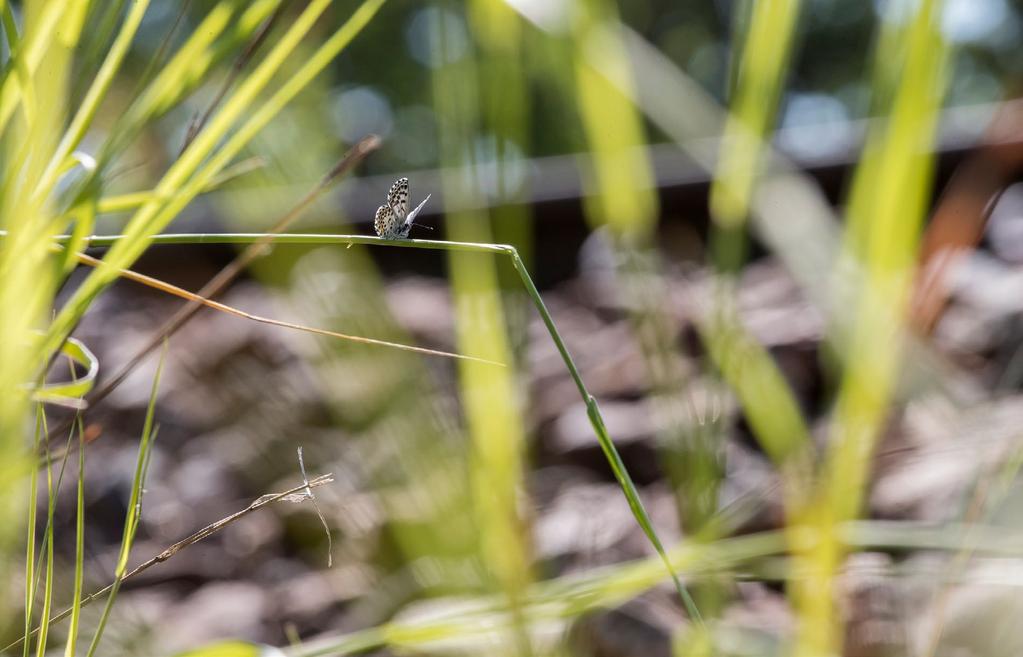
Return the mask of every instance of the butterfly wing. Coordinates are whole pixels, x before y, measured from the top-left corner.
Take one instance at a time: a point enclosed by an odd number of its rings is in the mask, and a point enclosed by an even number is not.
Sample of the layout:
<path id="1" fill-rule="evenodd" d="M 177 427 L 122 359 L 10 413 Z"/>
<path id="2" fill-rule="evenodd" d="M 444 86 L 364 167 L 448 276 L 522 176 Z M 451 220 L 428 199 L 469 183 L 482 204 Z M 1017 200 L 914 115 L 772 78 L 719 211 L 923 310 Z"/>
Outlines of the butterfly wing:
<path id="1" fill-rule="evenodd" d="M 409 207 L 409 198 L 410 194 L 408 178 L 402 177 L 393 183 L 387 195 L 387 203 L 400 222 L 404 221 L 408 213 Z"/>
<path id="2" fill-rule="evenodd" d="M 399 220 L 389 205 L 378 206 L 375 216 L 374 227 L 377 235 L 386 238 L 392 238 L 397 236 L 399 231 Z"/>
<path id="3" fill-rule="evenodd" d="M 406 234 L 414 223 L 416 217 L 429 199 L 431 195 L 428 195 L 416 208 L 409 212 L 404 222 L 403 229 Z"/>

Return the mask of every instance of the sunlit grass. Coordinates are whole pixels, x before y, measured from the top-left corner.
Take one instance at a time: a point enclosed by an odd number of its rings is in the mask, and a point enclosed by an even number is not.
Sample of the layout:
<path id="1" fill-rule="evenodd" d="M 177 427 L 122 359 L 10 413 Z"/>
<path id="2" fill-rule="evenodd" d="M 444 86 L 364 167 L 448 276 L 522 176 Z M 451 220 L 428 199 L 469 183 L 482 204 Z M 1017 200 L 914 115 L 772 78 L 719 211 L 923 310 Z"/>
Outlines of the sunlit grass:
<path id="1" fill-rule="evenodd" d="M 467 54 L 452 53 L 444 19 L 430 26 L 435 59 L 427 68 L 438 131 L 447 240 L 388 240 L 364 236 L 306 234 L 164 234 L 195 197 L 249 170 L 243 151 L 377 16 L 385 0 L 364 0 L 321 36 L 332 2 L 314 0 L 288 12 L 203 125 L 150 190 L 109 194 L 110 173 L 137 137 L 214 78 L 282 6 L 278 0 L 217 1 L 165 61 L 155 60 L 91 157 L 78 152 L 109 98 L 148 9 L 148 1 L 128 3 L 124 17 L 88 0 L 42 0 L 25 4 L 24 16 L 0 0 L 0 16 L 10 53 L 0 79 L 0 133 L 3 151 L 0 231 L 0 540 L 6 570 L 11 536 L 26 532 L 24 616 L 24 655 L 52 650 L 50 617 L 60 594 L 54 516 L 60 478 L 46 456 L 46 523 L 40 538 L 36 490 L 40 476 L 29 457 L 47 450 L 45 415 L 38 404 L 34 442 L 28 429 L 34 401 L 82 408 L 100 363 L 70 334 L 104 291 L 150 249 L 189 244 L 324 246 L 294 270 L 311 288 L 294 295 L 307 320 L 352 321 L 369 331 L 376 346 L 330 343 L 317 363 L 327 391 L 335 373 L 386 371 L 378 406 L 360 409 L 376 443 L 356 450 L 394 449 L 388 472 L 371 472 L 370 483 L 389 482 L 423 502 L 422 518 L 389 525 L 398 552 L 379 559 L 479 564 L 482 578 L 419 583 L 435 611 L 292 647 L 290 655 L 347 654 L 376 648 L 407 649 L 504 647 L 508 654 L 563 654 L 558 641 L 566 625 L 587 612 L 612 607 L 666 582 L 673 583 L 691 623 L 680 622 L 674 646 L 679 654 L 704 654 L 727 644 L 716 621 L 732 592 L 735 568 L 760 577 L 758 559 L 776 558 L 796 620 L 791 653 L 816 657 L 841 651 L 841 617 L 835 604 L 838 573 L 851 550 L 881 546 L 1020 555 L 1018 544 L 1001 544 L 996 532 L 975 534 L 967 549 L 956 532 L 860 521 L 873 450 L 898 398 L 907 328 L 905 316 L 933 174 L 933 143 L 947 79 L 948 48 L 939 31 L 940 2 L 923 0 L 901 21 L 882 21 L 874 55 L 873 106 L 879 115 L 855 171 L 842 228 L 818 191 L 767 143 L 783 95 L 804 2 L 779 0 L 748 3 L 734 39 L 734 83 L 727 108 L 718 107 L 664 56 L 623 25 L 611 0 L 582 0 L 567 24 L 552 28 L 525 20 L 499 0 L 474 0 L 467 5 L 473 43 Z M 615 284 L 630 300 L 628 317 L 643 356 L 661 463 L 676 491 L 685 539 L 677 546 L 663 544 L 599 410 L 527 268 L 533 229 L 524 190 L 503 189 L 507 170 L 528 154 L 533 75 L 557 85 L 581 139 L 585 214 L 615 255 Z M 596 440 L 656 558 L 544 581 L 532 561 L 531 535 L 520 502 L 530 466 L 519 330 L 512 291 L 533 304 L 583 402 Z M 727 538 L 718 499 L 726 427 L 710 426 L 690 393 L 691 374 L 665 307 L 667 268 L 656 242 L 659 205 L 648 154 L 647 120 L 713 173 L 708 260 L 719 276 L 714 302 L 696 322 L 707 359 L 697 365 L 729 387 L 756 439 L 782 479 L 786 527 L 740 538 Z M 816 453 L 806 418 L 772 356 L 744 327 L 736 303 L 736 276 L 745 264 L 752 228 L 830 320 L 828 346 L 838 363 L 825 449 Z M 361 349 L 404 345 L 365 252 L 331 248 L 341 244 L 444 251 L 449 266 L 458 353 L 492 362 L 458 361 L 460 418 L 448 418 L 418 356 L 402 352 L 368 357 Z M 83 628 L 79 611 L 85 566 L 85 442 L 79 422 L 74 561 L 66 655 L 80 653 L 86 630 L 92 632 L 87 655 L 95 655 L 128 566 L 155 429 L 159 369 L 149 399 L 112 590 L 97 628 Z M 54 309 L 55 294 L 88 247 L 111 247 L 62 305 Z M 75 360 L 86 372 L 65 383 L 42 383 L 57 353 Z M 529 70 L 524 51 L 537 41 L 566 56 L 544 71 Z M 97 215 L 130 211 L 121 236 L 91 236 Z M 488 211 L 480 172 L 487 163 L 496 165 L 498 208 Z M 351 283 L 345 295 L 318 288 L 309 268 Z M 205 654 L 254 654 L 248 643 L 210 645 Z M 89 80 L 71 80 L 75 57 L 88 53 Z M 114 38 L 103 48 L 90 41 L 90 18 Z M 722 136 L 716 150 L 694 137 Z M 27 485 L 27 506 L 14 491 Z"/>
<path id="2" fill-rule="evenodd" d="M 2 543 L 6 556 L 9 538 L 20 525 L 11 488 L 24 480 L 30 444 L 21 443 L 31 399 L 72 405 L 94 385 L 97 364 L 83 345 L 67 338 L 98 294 L 147 248 L 147 238 L 165 227 L 196 194 L 219 182 L 243 147 L 357 35 L 383 4 L 382 0 L 364 2 L 323 45 L 264 100 L 260 97 L 330 3 L 314 2 L 290 23 L 257 64 L 242 74 L 223 105 L 138 208 L 125 227 L 130 238 L 119 243 L 51 321 L 46 321 L 59 280 L 71 271 L 73 261 L 53 250 L 52 236 L 70 227 L 77 239 L 91 232 L 104 182 L 117 158 L 138 134 L 209 78 L 216 64 L 240 49 L 280 3 L 220 1 L 167 62 L 157 62 L 123 113 L 107 127 L 109 136 L 95 158 L 74 152 L 93 127 L 150 4 L 133 1 L 72 113 L 67 99 L 74 52 L 90 35 L 83 28 L 103 3 L 85 1 L 43 0 L 15 8 L 5 1 L 0 7 L 9 54 L 0 77 L 0 135 L 3 149 L 0 260 L 0 414 L 0 448 L 4 455 L 0 489 L 4 518 Z M 42 604 L 36 650 L 41 655 L 47 648 L 48 622 L 53 601 L 53 510 L 57 492 L 48 462 L 46 472 L 50 501 L 42 549 Z M 50 360 L 61 351 L 86 366 L 89 375 L 73 383 L 38 385 Z M 118 568 L 124 572 L 139 511 L 133 506 L 125 526 L 126 538 Z M 26 619 L 30 619 L 36 603 L 35 582 L 40 573 L 26 566 Z M 74 594 L 77 599 L 81 586 L 82 505 L 79 501 Z M 78 632 L 78 613 L 74 610 L 67 650 L 73 654 Z M 155 390 L 140 455 L 146 456 L 155 400 Z M 34 521 L 29 523 L 28 562 L 35 562 Z M 83 173 L 68 191 L 58 185 L 69 172 Z M 113 28 L 116 11 L 97 19 Z M 96 632 L 88 654 L 95 652 L 101 631 Z M 84 49 L 97 54 L 91 43 Z"/>
<path id="3" fill-rule="evenodd" d="M 503 591 L 511 602 L 513 632 L 506 640 L 509 645 L 516 645 L 518 654 L 531 654 L 530 638 L 518 613 L 518 605 L 533 577 L 529 561 L 530 545 L 517 500 L 525 479 L 526 445 L 521 399 L 514 366 L 498 370 L 467 362 L 459 366 L 459 381 L 470 445 L 467 463 L 471 495 L 468 501 L 479 538 L 476 547 L 486 575 L 485 587 Z M 478 205 L 478 163 L 465 154 L 472 152 L 473 128 L 483 120 L 478 110 L 482 100 L 479 86 L 467 82 L 479 78 L 474 59 L 469 58 L 437 68 L 433 78 L 433 97 L 438 113 L 442 162 L 451 173 L 442 179 L 444 196 L 463 208 Z M 488 359 L 514 364 L 494 255 L 450 251 L 448 261 L 455 307 L 457 344 L 468 353 L 485 354 Z M 486 213 L 468 210 L 448 213 L 444 232 L 454 240 L 486 243 L 492 240 L 491 220 Z M 443 21 L 438 21 L 433 29 L 441 61 L 449 60 Z"/>
<path id="4" fill-rule="evenodd" d="M 879 65 L 901 69 L 902 74 L 894 88 L 887 122 L 870 134 L 853 181 L 844 244 L 847 254 L 863 272 L 861 286 L 853 292 L 854 322 L 851 330 L 843 328 L 845 365 L 835 403 L 833 436 L 821 482 L 822 495 L 816 504 L 810 504 L 804 518 L 818 533 L 804 546 L 796 546 L 805 557 L 808 577 L 799 588 L 796 599 L 803 620 L 798 654 L 815 655 L 837 648 L 838 638 L 827 631 L 834 626 L 831 591 L 844 551 L 833 525 L 857 517 L 861 511 L 873 449 L 891 409 L 908 324 L 906 313 L 933 170 L 932 148 L 945 87 L 947 45 L 940 33 L 940 2 L 924 1 L 902 29 L 906 47 L 901 58 L 885 58 Z"/>

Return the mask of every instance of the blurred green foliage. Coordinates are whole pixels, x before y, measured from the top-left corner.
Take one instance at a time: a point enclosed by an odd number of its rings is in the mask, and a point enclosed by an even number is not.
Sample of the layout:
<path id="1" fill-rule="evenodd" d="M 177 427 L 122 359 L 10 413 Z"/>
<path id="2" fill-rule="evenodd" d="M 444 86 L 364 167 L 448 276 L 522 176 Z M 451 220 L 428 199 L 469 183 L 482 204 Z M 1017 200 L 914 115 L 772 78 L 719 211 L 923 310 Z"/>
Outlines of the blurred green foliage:
<path id="1" fill-rule="evenodd" d="M 931 189 L 938 116 L 945 104 L 989 103 L 1013 94 L 1023 67 L 1023 9 L 1004 0 L 901 1 L 775 0 L 736 2 L 473 0 L 331 2 L 320 0 L 282 8 L 273 0 L 174 3 L 0 0 L 5 35 L 0 84 L 0 192 L 0 434 L 1 568 L 10 572 L 16 531 L 27 525 L 26 618 L 50 616 L 54 590 L 52 496 L 40 546 L 32 452 L 46 433 L 40 420 L 32 444 L 28 422 L 47 367 L 95 301 L 169 226 L 224 224 L 258 230 L 290 203 L 287 189 L 319 179 L 343 149 L 372 132 L 382 135 L 385 146 L 365 163 L 364 173 L 388 175 L 435 168 L 445 216 L 443 236 L 459 241 L 512 243 L 529 258 L 536 234 L 526 188 L 531 159 L 577 153 L 585 218 L 608 246 L 612 288 L 624 299 L 646 370 L 662 466 L 676 490 L 685 543 L 663 547 L 599 413 L 559 338 L 554 335 L 602 448 L 644 533 L 662 557 L 582 578 L 540 582 L 520 498 L 529 469 L 527 408 L 521 380 L 525 303 L 513 270 L 493 253 L 450 250 L 448 261 L 458 351 L 507 363 L 503 370 L 471 363 L 459 365 L 456 404 L 418 358 L 342 344 L 319 345 L 309 358 L 336 422 L 352 435 L 352 447 L 390 520 L 366 558 L 386 574 L 407 570 L 416 597 L 471 596 L 471 603 L 445 625 L 394 621 L 335 641 L 323 650 L 342 652 L 387 644 L 409 648 L 496 628 L 507 653 L 531 654 L 536 626 L 619 601 L 665 579 L 664 565 L 704 575 L 695 599 L 713 618 L 733 592 L 725 582 L 732 563 L 789 549 L 800 578 L 788 592 L 799 621 L 792 637 L 794 654 L 816 657 L 840 650 L 834 583 L 850 542 L 841 532 L 861 514 L 871 453 L 893 404 L 906 326 L 906 302 Z M 844 233 L 813 247 L 839 254 L 851 295 L 830 317 L 839 365 L 828 449 L 814 453 L 808 423 L 767 349 L 749 337 L 735 311 L 734 275 L 745 265 L 747 232 L 770 210 L 763 194 L 776 179 L 775 147 L 802 156 L 846 138 L 850 120 L 876 116 L 851 184 Z M 683 358 L 671 332 L 657 231 L 662 216 L 648 146 L 664 142 L 695 151 L 688 139 L 711 131 L 697 120 L 710 115 L 724 137 L 717 152 L 696 158 L 714 175 L 710 198 L 716 301 L 699 328 L 707 359 L 694 365 Z M 362 246 L 350 252 L 327 248 L 270 257 L 252 269 L 258 278 L 293 289 L 291 301 L 308 323 L 393 340 L 406 340 L 387 306 L 382 281 Z M 724 469 L 721 428 L 688 402 L 694 366 L 733 391 L 754 434 L 783 479 L 788 525 L 783 533 L 728 540 L 717 509 Z M 73 247 L 88 233 L 107 228 L 126 235 L 59 305 L 53 302 L 76 260 L 53 247 L 53 236 L 71 231 Z M 192 205 L 231 165 L 255 153 L 269 164 L 230 194 L 214 197 L 215 221 Z M 151 399 L 115 577 L 124 574 L 135 529 L 155 405 Z M 677 579 L 694 631 L 674 644 L 678 653 L 703 654 L 714 637 Z M 657 105 L 649 91 L 666 80 L 697 81 L 704 94 L 668 94 L 676 106 Z M 785 206 L 799 216 L 808 184 L 793 173 Z M 238 58 L 270 17 L 277 18 L 254 58 Z M 811 259 L 791 243 L 781 258 L 794 271 Z M 223 643 L 201 654 L 255 654 L 253 646 Z M 800 130 L 825 122 L 839 126 L 827 137 L 810 139 Z M 337 215 L 321 207 L 310 223 L 337 227 Z M 29 519 L 23 518 L 16 490 L 31 485 Z M 74 594 L 81 590 L 83 558 L 77 547 Z M 188 126 L 209 109 L 211 118 L 194 136 Z M 336 445 L 319 444 L 319 461 L 335 457 Z M 836 230 L 835 217 L 821 213 L 809 219 Z M 790 128 L 781 144 L 769 141 L 777 127 Z M 40 576 L 43 609 L 32 610 Z M 67 651 L 74 654 L 77 612 Z M 44 622 L 37 654 L 47 648 Z"/>

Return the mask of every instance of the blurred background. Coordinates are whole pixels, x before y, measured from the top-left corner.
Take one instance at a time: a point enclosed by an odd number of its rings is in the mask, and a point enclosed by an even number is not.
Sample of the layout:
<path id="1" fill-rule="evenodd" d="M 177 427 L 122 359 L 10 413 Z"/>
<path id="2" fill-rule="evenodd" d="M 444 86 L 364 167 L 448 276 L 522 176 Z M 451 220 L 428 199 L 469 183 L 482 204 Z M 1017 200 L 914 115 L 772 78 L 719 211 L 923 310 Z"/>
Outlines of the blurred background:
<path id="1" fill-rule="evenodd" d="M 412 238 L 514 245 L 537 287 L 685 589 L 680 595 L 598 439 L 599 425 L 509 256 L 375 244 L 278 243 L 218 298 L 227 305 L 290 323 L 500 361 L 504 368 L 315 336 L 204 309 L 169 339 L 153 416 L 159 430 L 153 444 L 131 564 L 137 564 L 265 494 L 302 484 L 298 446 L 308 475 L 333 474 L 310 500 L 263 507 L 123 583 L 104 635 L 101 654 L 175 654 L 229 639 L 278 646 L 286 655 L 375 654 L 951 656 L 1020 654 L 1023 520 L 1015 500 L 1023 454 L 1023 104 L 1023 3 L 1006 0 L 628 0 L 392 0 L 329 3 L 260 97 L 284 87 L 353 14 L 380 5 L 346 48 L 234 157 L 255 167 L 195 197 L 163 233 L 264 233 L 361 140 L 375 133 L 382 142 L 294 223 L 287 232 L 371 235 L 373 215 L 396 178 L 409 177 L 413 207 L 430 194 Z M 200 117 L 260 62 L 311 3 L 273 3 L 252 26 L 238 18 L 258 2 L 152 2 L 78 152 L 97 155 L 154 74 L 224 6 L 238 23 L 203 79 L 135 133 L 101 173 L 102 199 L 153 188 L 181 156 Z M 112 582 L 159 352 L 152 353 L 110 395 L 84 410 L 84 593 Z M 120 279 L 89 303 L 73 333 L 100 361 L 100 382 L 127 363 L 184 301 Z M 147 247 L 130 268 L 196 292 L 243 247 L 195 241 Z M 69 61 L 64 124 L 73 115 L 132 2 L 83 3 L 86 28 Z M 71 604 L 75 572 L 76 452 L 54 505 L 53 613 Z M 24 553 L 28 475 L 23 475 L 6 558 L 12 574 L 0 634 L 4 646 L 24 634 Z M 124 233 L 132 214 L 110 203 L 89 228 L 95 235 Z M 56 284 L 52 307 L 63 308 L 91 271 L 80 266 Z M 43 553 L 49 486 L 39 471 L 35 551 Z M 61 208 L 85 174 L 73 170 L 54 189 Z M 57 650 L 68 632 L 66 620 L 50 627 L 50 648 Z M 101 603 L 82 609 L 82 627 L 99 623 Z M 33 9 L 0 2 L 17 24 Z M 7 77 L 15 75 L 9 36 L 2 51 Z M 51 429 L 70 412 L 46 406 Z"/>

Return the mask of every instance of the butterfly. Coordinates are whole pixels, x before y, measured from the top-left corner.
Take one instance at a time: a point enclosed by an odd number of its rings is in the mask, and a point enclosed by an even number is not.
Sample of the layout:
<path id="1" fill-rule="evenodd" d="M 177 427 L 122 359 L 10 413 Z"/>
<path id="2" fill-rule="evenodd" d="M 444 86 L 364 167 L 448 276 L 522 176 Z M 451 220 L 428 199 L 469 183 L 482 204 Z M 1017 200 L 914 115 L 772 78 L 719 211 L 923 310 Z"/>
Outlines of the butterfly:
<path id="1" fill-rule="evenodd" d="M 407 238 L 416 217 L 430 197 L 430 194 L 413 210 L 409 212 L 409 201 L 410 195 L 408 178 L 402 177 L 393 183 L 388 193 L 386 205 L 379 206 L 375 214 L 374 227 L 378 236 L 389 239 Z"/>

